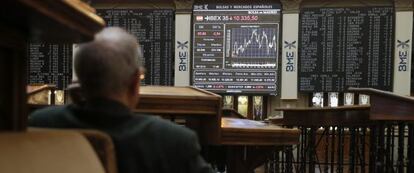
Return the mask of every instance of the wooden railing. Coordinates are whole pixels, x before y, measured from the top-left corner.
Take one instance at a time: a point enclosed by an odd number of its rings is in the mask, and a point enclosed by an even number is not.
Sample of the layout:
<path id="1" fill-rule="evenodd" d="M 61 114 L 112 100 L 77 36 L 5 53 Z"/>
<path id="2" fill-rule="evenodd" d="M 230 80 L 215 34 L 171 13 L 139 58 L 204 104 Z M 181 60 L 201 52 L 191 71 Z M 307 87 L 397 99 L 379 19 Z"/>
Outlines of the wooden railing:
<path id="1" fill-rule="evenodd" d="M 304 172 L 308 173 L 317 172 L 348 172 L 352 173 L 357 172 L 405 172 L 409 173 L 414 171 L 414 128 L 413 124 L 414 112 L 414 99 L 411 97 L 401 96 L 388 92 L 373 89 L 349 88 L 353 92 L 370 95 L 370 106 L 350 106 L 319 108 L 280 108 L 276 110 L 283 111 L 283 118 L 271 119 L 271 122 L 288 127 L 296 127 L 302 130 L 299 144 L 280 152 L 274 154 L 274 157 L 269 160 L 267 172 Z M 289 164 L 289 167 L 282 167 Z"/>

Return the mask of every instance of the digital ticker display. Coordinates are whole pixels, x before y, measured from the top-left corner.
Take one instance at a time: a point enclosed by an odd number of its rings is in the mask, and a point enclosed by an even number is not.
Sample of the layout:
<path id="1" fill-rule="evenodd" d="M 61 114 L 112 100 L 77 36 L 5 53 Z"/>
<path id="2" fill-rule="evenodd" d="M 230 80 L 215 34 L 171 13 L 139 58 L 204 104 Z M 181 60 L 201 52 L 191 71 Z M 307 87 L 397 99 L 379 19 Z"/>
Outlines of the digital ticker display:
<path id="1" fill-rule="evenodd" d="M 59 90 L 63 90 L 71 83 L 72 79 L 72 44 L 45 43 L 29 43 L 27 49 L 29 59 L 27 63 L 28 69 L 28 84 L 52 84 L 56 86 Z"/>
<path id="2" fill-rule="evenodd" d="M 259 93 L 276 95 L 277 91 L 277 76 L 279 47 L 280 13 L 280 4 L 244 5 L 229 5 L 207 4 L 194 5 L 193 12 L 193 57 L 192 84 L 196 87 L 219 93 Z"/>
<path id="3" fill-rule="evenodd" d="M 367 87 L 390 91 L 392 91 L 394 35 L 394 7 L 354 7 L 350 8 L 346 7 L 336 8 L 302 8 L 300 12 L 299 33 L 299 58 L 298 65 L 299 91 L 306 92 L 341 92 L 346 91 L 348 87 Z"/>

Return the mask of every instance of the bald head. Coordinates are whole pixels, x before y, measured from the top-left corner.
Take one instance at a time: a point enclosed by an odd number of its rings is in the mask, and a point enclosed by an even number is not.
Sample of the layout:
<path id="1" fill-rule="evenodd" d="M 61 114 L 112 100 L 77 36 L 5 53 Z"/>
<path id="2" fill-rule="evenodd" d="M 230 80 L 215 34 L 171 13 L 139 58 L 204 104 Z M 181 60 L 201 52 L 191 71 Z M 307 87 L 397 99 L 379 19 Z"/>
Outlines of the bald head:
<path id="1" fill-rule="evenodd" d="M 127 91 L 132 82 L 136 82 L 137 73 L 141 67 L 141 63 L 142 53 L 135 37 L 124 30 L 116 27 L 111 27 L 103 30 L 97 34 L 92 42 L 80 44 L 78 50 L 75 55 L 75 72 L 77 75 L 81 86 L 87 97 L 104 97 L 108 95 L 122 94 Z"/>

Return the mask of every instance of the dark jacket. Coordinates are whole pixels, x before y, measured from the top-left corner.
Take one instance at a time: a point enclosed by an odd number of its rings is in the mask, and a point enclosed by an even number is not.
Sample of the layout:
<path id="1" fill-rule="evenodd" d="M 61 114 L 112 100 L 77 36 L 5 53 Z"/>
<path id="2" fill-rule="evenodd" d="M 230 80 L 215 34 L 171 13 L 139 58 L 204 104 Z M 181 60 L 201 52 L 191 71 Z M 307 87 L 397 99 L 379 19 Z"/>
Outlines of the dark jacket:
<path id="1" fill-rule="evenodd" d="M 95 129 L 105 132 L 111 136 L 116 148 L 119 173 L 185 173 L 212 172 L 211 168 L 203 159 L 200 155 L 200 148 L 196 134 L 192 131 L 186 128 L 154 116 L 140 115 L 134 114 L 125 106 L 117 102 L 106 99 L 97 99 L 88 102 L 81 106 L 73 105 L 73 104 L 57 107 L 51 107 L 39 110 L 33 113 L 29 118 L 29 125 L 37 127 L 66 128 L 72 128 Z"/>

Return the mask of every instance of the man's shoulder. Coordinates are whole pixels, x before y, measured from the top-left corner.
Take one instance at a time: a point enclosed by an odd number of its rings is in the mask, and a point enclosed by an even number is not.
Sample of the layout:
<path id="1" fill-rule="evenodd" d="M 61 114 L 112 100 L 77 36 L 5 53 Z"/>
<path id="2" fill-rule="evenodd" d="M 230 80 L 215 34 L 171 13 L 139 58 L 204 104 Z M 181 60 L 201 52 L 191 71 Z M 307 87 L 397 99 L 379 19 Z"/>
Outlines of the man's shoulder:
<path id="1" fill-rule="evenodd" d="M 31 126 L 46 127 L 52 127 L 54 126 L 59 127 L 66 124 L 67 122 L 66 118 L 67 119 L 71 116 L 70 105 L 66 105 L 62 106 L 52 106 L 40 109 L 37 110 L 30 114 L 29 119 L 29 125 Z"/>
<path id="2" fill-rule="evenodd" d="M 38 109 L 31 113 L 30 116 L 42 116 L 47 115 L 58 114 L 67 113 L 68 111 L 68 106 L 70 105 L 64 105 L 62 106 L 50 106 L 40 109 Z"/>

